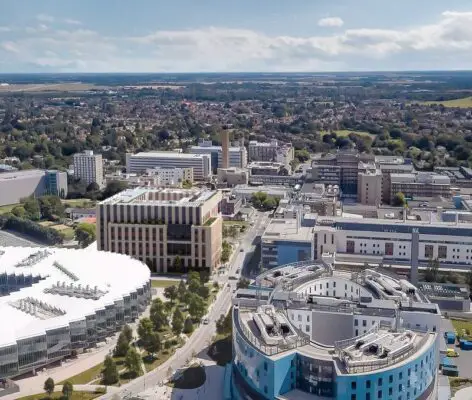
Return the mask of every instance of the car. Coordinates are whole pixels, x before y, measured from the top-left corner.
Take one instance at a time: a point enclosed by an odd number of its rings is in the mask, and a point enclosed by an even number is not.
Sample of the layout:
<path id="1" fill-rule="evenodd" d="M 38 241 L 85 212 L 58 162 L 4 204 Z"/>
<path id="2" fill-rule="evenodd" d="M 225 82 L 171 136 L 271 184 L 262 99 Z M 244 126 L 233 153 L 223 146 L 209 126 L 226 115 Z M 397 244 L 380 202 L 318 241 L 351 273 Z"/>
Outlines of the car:
<path id="1" fill-rule="evenodd" d="M 237 275 L 238 274 L 242 271 L 241 270 L 239 267 L 236 271 Z"/>
<path id="2" fill-rule="evenodd" d="M 204 318 L 203 317 L 202 322 L 204 325 L 208 325 L 209 323 L 209 319 L 208 318 Z"/>
<path id="3" fill-rule="evenodd" d="M 448 348 L 446 352 L 446 356 L 449 357 L 459 357 L 459 353 L 455 350 L 451 348 Z"/>
<path id="4" fill-rule="evenodd" d="M 233 280 L 237 280 L 239 279 L 235 276 L 229 276 L 229 278 L 227 279 Z"/>
<path id="5" fill-rule="evenodd" d="M 240 252 L 244 252 L 244 249 L 242 248 L 240 248 Z"/>

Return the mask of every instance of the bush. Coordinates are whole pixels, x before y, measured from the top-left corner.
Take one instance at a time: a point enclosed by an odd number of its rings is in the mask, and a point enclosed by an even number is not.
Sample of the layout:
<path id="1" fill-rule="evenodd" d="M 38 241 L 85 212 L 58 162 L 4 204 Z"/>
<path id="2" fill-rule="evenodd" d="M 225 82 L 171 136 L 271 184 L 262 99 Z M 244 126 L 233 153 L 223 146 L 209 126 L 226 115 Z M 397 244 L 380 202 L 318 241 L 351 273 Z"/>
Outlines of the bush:
<path id="1" fill-rule="evenodd" d="M 20 218 L 13 216 L 9 216 L 7 220 L 0 223 L 3 227 L 3 229 L 10 230 L 19 233 L 25 234 L 45 244 L 54 245 L 63 243 L 64 235 L 54 229 L 42 226 L 30 220 Z"/>
<path id="2" fill-rule="evenodd" d="M 185 334 L 189 334 L 193 332 L 194 329 L 192 321 L 190 318 L 186 318 L 185 323 L 184 321 L 184 326 L 183 331 Z"/>

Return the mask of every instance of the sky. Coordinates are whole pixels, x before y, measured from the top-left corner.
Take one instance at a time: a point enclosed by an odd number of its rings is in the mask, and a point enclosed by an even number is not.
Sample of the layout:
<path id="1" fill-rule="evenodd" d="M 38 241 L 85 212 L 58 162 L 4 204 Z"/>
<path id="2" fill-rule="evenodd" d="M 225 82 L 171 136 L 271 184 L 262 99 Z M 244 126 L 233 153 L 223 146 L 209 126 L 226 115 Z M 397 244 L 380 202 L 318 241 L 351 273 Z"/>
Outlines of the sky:
<path id="1" fill-rule="evenodd" d="M 0 0 L 0 73 L 28 72 L 308 72 L 341 71 L 451 70 L 472 69 L 472 0 L 190 0 Z"/>

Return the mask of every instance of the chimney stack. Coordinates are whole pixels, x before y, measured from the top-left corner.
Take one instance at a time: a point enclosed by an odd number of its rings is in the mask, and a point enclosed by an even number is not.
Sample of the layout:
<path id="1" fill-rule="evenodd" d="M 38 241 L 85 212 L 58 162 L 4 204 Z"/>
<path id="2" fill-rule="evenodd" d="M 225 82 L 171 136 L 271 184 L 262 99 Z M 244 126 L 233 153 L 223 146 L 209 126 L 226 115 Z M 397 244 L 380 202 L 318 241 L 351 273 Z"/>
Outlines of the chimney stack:
<path id="1" fill-rule="evenodd" d="M 229 133 L 227 130 L 223 130 L 221 134 L 222 152 L 222 163 L 221 168 L 229 168 Z"/>

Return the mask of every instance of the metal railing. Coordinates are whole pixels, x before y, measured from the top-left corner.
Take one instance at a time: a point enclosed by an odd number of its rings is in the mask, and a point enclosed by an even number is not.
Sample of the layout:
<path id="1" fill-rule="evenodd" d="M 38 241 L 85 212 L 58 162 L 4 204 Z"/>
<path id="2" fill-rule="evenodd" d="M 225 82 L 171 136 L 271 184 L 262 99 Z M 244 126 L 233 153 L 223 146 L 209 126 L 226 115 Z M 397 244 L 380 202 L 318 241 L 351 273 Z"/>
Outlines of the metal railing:
<path id="1" fill-rule="evenodd" d="M 240 335 L 244 337 L 251 345 L 265 354 L 271 356 L 309 344 L 309 338 L 305 337 L 296 337 L 292 339 L 288 339 L 285 343 L 281 343 L 276 345 L 268 345 L 263 342 L 250 331 L 250 329 L 240 322 L 239 315 L 239 309 L 236 307 L 234 307 L 234 311 L 233 319 L 234 325 Z"/>

